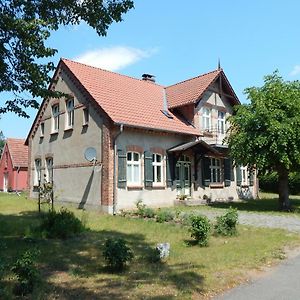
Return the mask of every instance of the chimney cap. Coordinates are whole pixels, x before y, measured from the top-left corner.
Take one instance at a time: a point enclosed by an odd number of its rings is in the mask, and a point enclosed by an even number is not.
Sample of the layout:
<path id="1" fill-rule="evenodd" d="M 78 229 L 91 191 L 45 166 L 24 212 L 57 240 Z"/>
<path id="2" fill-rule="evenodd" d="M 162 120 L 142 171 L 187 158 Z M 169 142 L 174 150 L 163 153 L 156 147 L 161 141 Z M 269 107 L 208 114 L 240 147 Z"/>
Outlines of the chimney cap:
<path id="1" fill-rule="evenodd" d="M 145 73 L 143 74 L 142 75 L 142 80 L 148 81 L 155 82 L 155 76 L 150 74 Z"/>

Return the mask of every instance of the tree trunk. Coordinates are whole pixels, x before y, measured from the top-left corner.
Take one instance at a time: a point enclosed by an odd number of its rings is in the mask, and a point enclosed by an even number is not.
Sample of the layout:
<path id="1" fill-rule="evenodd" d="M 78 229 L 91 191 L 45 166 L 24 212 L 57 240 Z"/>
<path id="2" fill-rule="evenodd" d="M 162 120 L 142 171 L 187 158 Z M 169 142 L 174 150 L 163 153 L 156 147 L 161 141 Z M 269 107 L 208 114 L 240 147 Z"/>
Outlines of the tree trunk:
<path id="1" fill-rule="evenodd" d="M 291 206 L 289 198 L 288 176 L 288 171 L 285 169 L 280 169 L 282 170 L 278 171 L 278 182 L 279 202 L 279 210 L 288 211 L 291 209 Z"/>

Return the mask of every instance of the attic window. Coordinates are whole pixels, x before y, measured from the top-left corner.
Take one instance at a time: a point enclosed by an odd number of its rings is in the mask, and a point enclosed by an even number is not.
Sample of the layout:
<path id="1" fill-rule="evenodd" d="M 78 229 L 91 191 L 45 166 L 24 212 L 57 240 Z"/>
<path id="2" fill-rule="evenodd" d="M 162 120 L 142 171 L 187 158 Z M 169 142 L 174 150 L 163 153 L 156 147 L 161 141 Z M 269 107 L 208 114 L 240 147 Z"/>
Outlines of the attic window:
<path id="1" fill-rule="evenodd" d="M 166 110 L 161 110 L 161 111 L 164 115 L 170 119 L 173 119 L 173 116 Z"/>

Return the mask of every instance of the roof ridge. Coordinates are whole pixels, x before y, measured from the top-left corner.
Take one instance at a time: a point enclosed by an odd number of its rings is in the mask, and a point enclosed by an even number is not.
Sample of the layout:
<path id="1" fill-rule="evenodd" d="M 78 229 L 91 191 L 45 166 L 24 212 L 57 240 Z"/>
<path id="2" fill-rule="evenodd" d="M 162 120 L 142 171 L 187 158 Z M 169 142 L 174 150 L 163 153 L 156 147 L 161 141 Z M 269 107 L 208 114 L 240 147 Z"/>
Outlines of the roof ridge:
<path id="1" fill-rule="evenodd" d="M 217 72 L 221 72 L 223 71 L 222 67 L 221 69 L 216 69 L 212 71 L 201 74 L 191 78 L 187 79 L 171 85 L 167 86 L 166 88 L 172 87 L 186 82 L 189 81 L 194 80 L 194 79 L 202 77 L 210 74 L 215 72 L 219 73 Z"/>
<path id="2" fill-rule="evenodd" d="M 127 75 L 112 71 L 108 70 L 93 66 L 89 65 L 85 63 L 80 62 L 73 60 L 65 58 L 61 58 L 62 61 L 67 61 L 78 64 L 91 68 L 98 70 L 99 70 L 113 74 L 117 75 L 131 79 L 132 79 L 136 80 L 140 82 L 144 82 L 149 83 L 145 80 L 144 80 L 131 76 Z M 166 87 L 162 85 L 155 82 L 151 82 L 151 84 L 153 84 L 159 86 L 163 88 L 165 88 Z"/>

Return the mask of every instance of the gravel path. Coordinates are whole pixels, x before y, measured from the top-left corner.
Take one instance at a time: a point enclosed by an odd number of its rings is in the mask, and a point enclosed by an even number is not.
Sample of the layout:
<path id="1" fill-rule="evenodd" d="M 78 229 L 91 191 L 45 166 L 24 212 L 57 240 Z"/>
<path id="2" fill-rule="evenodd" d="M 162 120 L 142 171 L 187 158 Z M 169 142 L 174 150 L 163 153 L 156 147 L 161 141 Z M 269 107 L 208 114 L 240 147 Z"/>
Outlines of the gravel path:
<path id="1" fill-rule="evenodd" d="M 238 211 L 239 217 L 239 223 L 244 225 L 248 225 L 260 227 L 279 228 L 295 232 L 300 232 L 300 218 L 292 216 L 279 216 L 259 213 L 255 213 L 251 212 L 252 213 Z M 211 219 L 223 214 L 222 212 L 217 212 L 208 210 L 204 210 L 202 213 Z"/>

